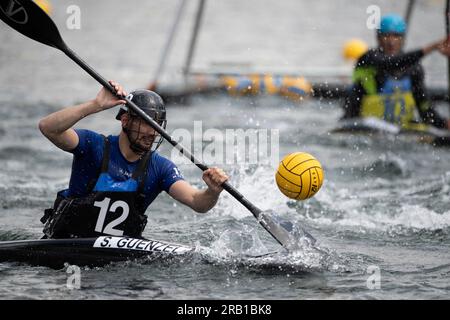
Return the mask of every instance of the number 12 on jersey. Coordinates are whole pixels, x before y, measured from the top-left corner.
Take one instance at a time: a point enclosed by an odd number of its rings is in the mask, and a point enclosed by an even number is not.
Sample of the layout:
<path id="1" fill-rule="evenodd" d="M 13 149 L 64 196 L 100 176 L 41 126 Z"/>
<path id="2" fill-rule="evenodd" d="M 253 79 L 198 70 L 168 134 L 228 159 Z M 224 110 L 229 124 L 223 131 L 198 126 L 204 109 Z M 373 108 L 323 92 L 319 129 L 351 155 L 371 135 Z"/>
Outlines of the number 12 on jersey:
<path id="1" fill-rule="evenodd" d="M 94 202 L 94 206 L 99 207 L 100 210 L 95 229 L 96 232 L 103 233 L 116 236 L 122 236 L 124 232 L 123 230 L 113 229 L 118 225 L 126 220 L 129 214 L 129 207 L 127 203 L 121 200 L 115 201 L 110 205 L 111 199 L 106 197 L 104 200 Z M 105 227 L 104 226 L 107 213 L 110 212 L 115 213 L 118 208 L 122 208 L 122 214 L 116 219 L 112 221 Z"/>

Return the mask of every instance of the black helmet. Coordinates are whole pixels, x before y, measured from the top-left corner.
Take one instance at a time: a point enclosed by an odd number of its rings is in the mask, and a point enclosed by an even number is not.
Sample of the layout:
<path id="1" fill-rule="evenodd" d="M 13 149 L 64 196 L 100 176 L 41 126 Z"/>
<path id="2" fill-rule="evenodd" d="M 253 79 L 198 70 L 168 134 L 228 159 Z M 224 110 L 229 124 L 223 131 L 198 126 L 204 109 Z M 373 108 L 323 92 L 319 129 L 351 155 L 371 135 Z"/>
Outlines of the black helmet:
<path id="1" fill-rule="evenodd" d="M 166 121 L 166 111 L 164 103 L 161 97 L 156 93 L 152 91 L 144 89 L 141 89 L 133 91 L 126 97 L 133 102 L 155 121 L 162 126 Z M 116 117 L 117 120 L 120 120 L 123 114 L 129 112 L 131 116 L 137 116 L 134 112 L 125 105 L 122 105 Z"/>
<path id="2" fill-rule="evenodd" d="M 148 115 L 154 120 L 165 130 L 167 122 L 166 117 L 166 111 L 164 103 L 161 97 L 156 93 L 152 91 L 144 89 L 141 89 L 133 91 L 126 97 L 133 102 Z M 129 109 L 126 105 L 122 105 L 116 117 L 117 120 L 120 120 L 123 114 L 128 113 L 132 117 L 136 117 L 137 115 L 133 110 Z M 131 149 L 138 153 L 141 153 L 147 151 L 140 148 L 136 143 L 136 141 L 132 141 L 129 131 L 124 128 L 124 130 L 128 137 L 130 141 L 130 145 Z M 162 136 L 158 136 L 160 137 L 154 142 L 154 148 L 151 150 L 154 151 L 159 147 L 163 140 Z"/>

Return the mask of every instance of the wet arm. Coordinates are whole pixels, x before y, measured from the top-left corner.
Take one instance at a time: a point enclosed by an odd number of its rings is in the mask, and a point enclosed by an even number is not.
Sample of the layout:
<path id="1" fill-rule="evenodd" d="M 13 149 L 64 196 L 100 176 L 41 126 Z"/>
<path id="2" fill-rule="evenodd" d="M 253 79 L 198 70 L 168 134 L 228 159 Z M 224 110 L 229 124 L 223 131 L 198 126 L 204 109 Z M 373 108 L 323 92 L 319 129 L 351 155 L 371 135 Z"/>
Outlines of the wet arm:
<path id="1" fill-rule="evenodd" d="M 72 127 L 79 121 L 88 115 L 105 110 L 126 102 L 112 95 L 109 91 L 104 88 L 102 88 L 94 100 L 70 107 L 64 109 L 51 114 L 44 118 L 39 123 L 39 129 L 49 140 L 59 148 L 65 151 L 70 151 L 76 148 L 79 142 L 78 136 Z M 115 89 L 119 96 L 124 96 L 127 94 L 120 85 L 114 81 L 108 81 Z"/>
<path id="2" fill-rule="evenodd" d="M 183 180 L 179 180 L 172 185 L 169 190 L 169 194 L 175 199 L 188 206 L 194 210 L 199 213 L 205 213 L 214 207 L 218 200 L 220 194 L 208 188 L 200 190 L 194 187 L 187 182 Z"/>
<path id="3" fill-rule="evenodd" d="M 51 114 L 44 118 L 39 123 L 39 128 L 43 135 L 59 148 L 65 151 L 71 151 L 77 147 L 79 140 L 78 136 L 72 127 L 79 121 L 85 117 L 101 110 L 95 100 L 92 100 L 81 104 L 69 107 Z"/>

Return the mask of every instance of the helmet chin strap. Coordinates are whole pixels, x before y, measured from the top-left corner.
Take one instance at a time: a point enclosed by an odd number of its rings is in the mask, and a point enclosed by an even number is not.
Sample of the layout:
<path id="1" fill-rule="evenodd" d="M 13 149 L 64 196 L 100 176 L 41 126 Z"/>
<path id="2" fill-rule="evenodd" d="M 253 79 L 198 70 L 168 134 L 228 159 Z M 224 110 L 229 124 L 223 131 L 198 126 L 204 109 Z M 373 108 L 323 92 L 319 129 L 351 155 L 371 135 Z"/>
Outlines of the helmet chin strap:
<path id="1" fill-rule="evenodd" d="M 151 148 L 147 150 L 147 149 L 144 148 L 137 143 L 137 140 L 139 136 L 140 130 L 140 122 L 139 125 L 137 132 L 136 130 L 130 130 L 125 126 L 122 127 L 122 129 L 125 133 L 130 143 L 129 148 L 135 153 L 141 156 L 142 156 L 146 153 L 151 150 Z M 131 134 L 133 131 L 138 133 L 134 139 L 132 139 Z M 130 120 L 133 121 L 135 120 Z"/>

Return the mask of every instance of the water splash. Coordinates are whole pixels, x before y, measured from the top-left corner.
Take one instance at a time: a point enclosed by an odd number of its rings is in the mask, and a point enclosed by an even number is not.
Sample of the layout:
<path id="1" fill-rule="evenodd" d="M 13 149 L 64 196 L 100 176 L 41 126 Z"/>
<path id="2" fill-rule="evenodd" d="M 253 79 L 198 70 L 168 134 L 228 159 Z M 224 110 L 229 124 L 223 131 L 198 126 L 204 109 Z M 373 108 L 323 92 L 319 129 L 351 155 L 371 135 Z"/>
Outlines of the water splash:
<path id="1" fill-rule="evenodd" d="M 259 236 L 256 228 L 245 225 L 242 225 L 242 230 L 231 229 L 227 229 L 219 235 L 218 239 L 212 242 L 210 248 L 203 248 L 205 253 L 209 253 L 213 256 L 219 259 L 227 259 L 239 256 L 263 255 L 269 253 L 269 249 L 264 245 Z"/>
<path id="2" fill-rule="evenodd" d="M 368 166 L 364 166 L 362 169 L 362 173 L 369 174 L 379 177 L 384 177 L 391 178 L 399 176 L 404 177 L 408 176 L 410 172 L 409 173 L 408 165 L 406 161 L 400 157 L 390 152 L 381 154 L 377 160 Z"/>
<path id="3" fill-rule="evenodd" d="M 275 249 L 271 249 L 261 240 L 257 229 L 244 225 L 240 230 L 232 229 L 228 229 L 221 233 L 216 240 L 213 241 L 209 247 L 199 246 L 198 250 L 206 261 L 210 263 L 228 266 L 232 273 L 237 271 L 240 268 L 250 271 L 263 272 L 276 272 L 280 274 L 287 274 L 309 272 L 317 272 L 327 270 L 338 272 L 349 269 L 343 265 L 341 259 L 333 251 L 313 245 L 308 241 L 301 241 L 301 245 L 294 251 L 288 251 L 280 246 Z"/>

